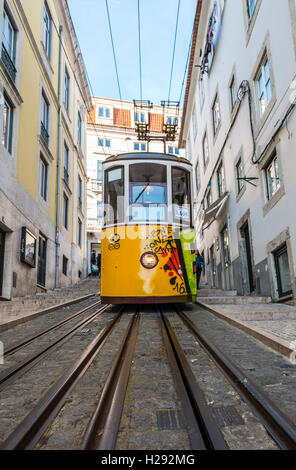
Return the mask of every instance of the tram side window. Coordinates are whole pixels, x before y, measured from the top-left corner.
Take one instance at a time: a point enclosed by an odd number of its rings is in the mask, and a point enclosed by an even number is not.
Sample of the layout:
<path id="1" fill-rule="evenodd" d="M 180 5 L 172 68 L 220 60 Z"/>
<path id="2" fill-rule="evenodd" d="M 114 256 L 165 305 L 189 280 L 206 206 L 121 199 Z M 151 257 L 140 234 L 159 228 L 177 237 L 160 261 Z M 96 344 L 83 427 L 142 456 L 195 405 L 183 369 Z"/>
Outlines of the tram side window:
<path id="1" fill-rule="evenodd" d="M 124 218 L 124 167 L 117 167 L 106 171 L 105 176 L 105 225 L 114 224 L 121 222 L 123 222 Z"/>
<path id="2" fill-rule="evenodd" d="M 190 192 L 190 181 L 189 172 L 180 168 L 172 168 L 172 199 L 173 207 L 174 221 L 183 225 L 190 225 L 191 219 Z"/>
<path id="3" fill-rule="evenodd" d="M 167 220 L 167 167 L 164 165 L 145 162 L 130 165 L 130 181 L 129 185 L 130 189 L 130 213 L 129 217 L 131 221 L 153 221 L 158 222 Z"/>

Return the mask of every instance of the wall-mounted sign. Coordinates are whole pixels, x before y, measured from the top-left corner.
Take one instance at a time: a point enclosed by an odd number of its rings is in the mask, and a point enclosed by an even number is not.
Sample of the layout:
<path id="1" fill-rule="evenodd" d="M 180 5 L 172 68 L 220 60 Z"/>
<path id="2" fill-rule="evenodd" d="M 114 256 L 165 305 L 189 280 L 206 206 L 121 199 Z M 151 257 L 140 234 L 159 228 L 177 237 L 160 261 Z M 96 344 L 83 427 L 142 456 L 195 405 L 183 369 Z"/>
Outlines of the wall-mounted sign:
<path id="1" fill-rule="evenodd" d="M 25 263 L 34 268 L 36 265 L 36 242 L 37 242 L 36 238 L 33 233 L 29 231 L 26 227 L 22 227 L 21 240 L 21 253 L 20 257 L 22 262 Z"/>

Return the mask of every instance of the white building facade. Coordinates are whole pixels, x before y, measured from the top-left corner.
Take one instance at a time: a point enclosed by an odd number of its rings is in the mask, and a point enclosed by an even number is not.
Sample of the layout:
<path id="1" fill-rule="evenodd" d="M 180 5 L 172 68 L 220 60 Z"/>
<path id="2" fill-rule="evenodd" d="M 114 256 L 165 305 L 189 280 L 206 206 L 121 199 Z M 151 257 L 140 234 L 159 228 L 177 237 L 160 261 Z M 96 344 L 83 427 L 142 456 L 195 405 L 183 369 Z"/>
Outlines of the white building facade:
<path id="1" fill-rule="evenodd" d="M 178 149 L 179 127 L 182 117 L 182 112 L 178 107 L 170 106 L 149 105 L 145 103 L 142 107 L 131 101 L 122 101 L 111 99 L 93 97 L 93 110 L 89 115 L 87 127 L 87 173 L 88 177 L 87 196 L 87 230 L 88 250 L 89 270 L 90 266 L 91 253 L 95 250 L 96 256 L 100 253 L 101 229 L 103 223 L 102 162 L 107 158 L 112 155 L 134 152 L 145 152 L 150 151 L 158 153 L 168 153 L 185 157 L 185 150 Z M 177 132 L 175 141 L 169 142 L 160 141 L 164 128 L 164 124 L 177 124 Z M 149 123 L 149 137 L 157 139 L 149 141 L 139 140 L 135 129 L 137 123 Z"/>
<path id="2" fill-rule="evenodd" d="M 296 300 L 296 215 L 295 211 L 296 193 L 296 162 L 294 157 L 296 150 L 296 0 L 198 0 L 193 35 L 190 65 L 188 73 L 179 146 L 187 149 L 195 170 L 195 219 L 197 238 L 197 245 L 205 260 L 202 282 L 210 287 L 226 289 L 236 289 L 240 295 L 255 294 L 269 296 L 276 300 Z"/>

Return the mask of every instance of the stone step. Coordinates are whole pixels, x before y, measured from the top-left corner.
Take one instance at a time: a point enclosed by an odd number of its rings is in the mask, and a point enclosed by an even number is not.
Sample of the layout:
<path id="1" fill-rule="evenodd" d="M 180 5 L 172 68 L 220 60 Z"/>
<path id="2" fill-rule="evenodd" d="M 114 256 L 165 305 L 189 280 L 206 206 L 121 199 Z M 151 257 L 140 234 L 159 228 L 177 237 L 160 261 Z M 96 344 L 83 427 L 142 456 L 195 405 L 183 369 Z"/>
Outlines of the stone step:
<path id="1" fill-rule="evenodd" d="M 199 291 L 198 292 L 198 296 L 207 297 L 233 297 L 237 296 L 237 291 L 235 290 L 230 290 L 226 291 L 221 289 L 213 289 L 204 287 L 200 287 Z"/>
<path id="2" fill-rule="evenodd" d="M 200 301 L 209 304 L 253 304 L 268 303 L 272 302 L 270 297 L 266 297 L 244 296 L 239 296 L 233 297 L 229 296 L 213 297 L 203 297 L 202 295 L 198 295 L 197 297 L 197 301 Z"/>

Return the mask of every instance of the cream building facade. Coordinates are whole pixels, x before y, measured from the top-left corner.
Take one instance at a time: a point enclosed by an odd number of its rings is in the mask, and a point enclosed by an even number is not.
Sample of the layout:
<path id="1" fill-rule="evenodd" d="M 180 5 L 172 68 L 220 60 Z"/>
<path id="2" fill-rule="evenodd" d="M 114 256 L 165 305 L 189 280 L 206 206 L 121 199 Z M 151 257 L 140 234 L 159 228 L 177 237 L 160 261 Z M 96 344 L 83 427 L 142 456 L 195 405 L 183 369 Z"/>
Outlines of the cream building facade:
<path id="1" fill-rule="evenodd" d="M 166 152 L 185 157 L 185 151 L 178 148 L 178 141 L 182 111 L 178 105 L 168 106 L 154 105 L 147 103 L 135 103 L 131 101 L 121 101 L 112 99 L 92 97 L 93 108 L 88 118 L 87 129 L 87 172 L 88 176 L 87 197 L 87 232 L 89 269 L 92 251 L 96 251 L 96 256 L 100 253 L 101 231 L 103 220 L 103 199 L 102 162 L 111 155 L 133 152 L 145 152 L 150 151 L 160 153 Z M 160 141 L 165 123 L 170 124 L 177 124 L 176 140 L 172 142 Z M 149 123 L 149 134 L 152 139 L 150 142 L 138 140 L 135 128 L 137 123 Z"/>
<path id="2" fill-rule="evenodd" d="M 0 71 L 0 283 L 0 297 L 9 299 L 75 283 L 87 274 L 86 247 L 86 123 L 88 113 L 91 109 L 91 99 L 81 54 L 66 0 L 0 0 L 0 26 L 1 48 Z"/>
<path id="3" fill-rule="evenodd" d="M 195 219 L 198 247 L 204 256 L 205 264 L 202 282 L 211 287 L 237 290 L 239 294 L 254 294 L 271 296 L 274 300 L 289 301 L 296 298 L 296 221 L 295 212 L 296 190 L 295 178 L 296 170 L 295 156 L 296 148 L 296 1 L 291 0 L 198 0 L 197 6 L 179 146 L 186 147 L 195 169 Z"/>

